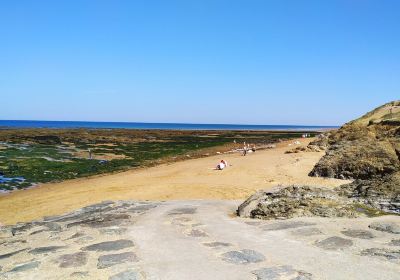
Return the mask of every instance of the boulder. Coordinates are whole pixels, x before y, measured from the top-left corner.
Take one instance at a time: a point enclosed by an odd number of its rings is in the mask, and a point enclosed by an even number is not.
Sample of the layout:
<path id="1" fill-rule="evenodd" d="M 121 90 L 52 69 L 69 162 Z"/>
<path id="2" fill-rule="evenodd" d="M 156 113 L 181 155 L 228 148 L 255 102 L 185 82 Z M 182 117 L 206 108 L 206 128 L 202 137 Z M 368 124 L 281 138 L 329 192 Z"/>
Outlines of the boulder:
<path id="1" fill-rule="evenodd" d="M 307 186 L 277 186 L 271 191 L 260 191 L 253 195 L 240 205 L 236 213 L 242 217 L 266 219 L 285 219 L 297 217 L 308 216 L 335 217 L 355 217 L 363 215 L 355 206 L 352 200 L 338 195 L 335 191 L 323 188 L 319 188 Z"/>

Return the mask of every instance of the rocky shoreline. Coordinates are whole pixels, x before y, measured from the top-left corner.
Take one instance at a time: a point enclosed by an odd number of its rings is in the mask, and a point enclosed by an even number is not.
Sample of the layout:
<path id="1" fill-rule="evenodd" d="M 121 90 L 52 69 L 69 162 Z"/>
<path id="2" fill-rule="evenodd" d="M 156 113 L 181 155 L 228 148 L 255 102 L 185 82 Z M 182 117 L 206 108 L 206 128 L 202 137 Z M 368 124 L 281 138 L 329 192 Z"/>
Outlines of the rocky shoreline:
<path id="1" fill-rule="evenodd" d="M 304 216 L 339 217 L 348 217 L 371 216 L 389 214 L 400 214 L 400 101 L 395 101 L 384 105 L 345 125 L 338 130 L 329 132 L 302 149 L 296 149 L 290 152 L 310 152 L 323 150 L 327 152 L 310 172 L 310 176 L 346 179 L 353 179 L 353 182 L 330 190 L 323 188 L 314 188 L 306 186 L 277 186 L 277 190 L 272 192 L 259 192 L 251 197 L 239 207 L 237 212 L 239 216 L 267 219 L 282 218 L 288 218 Z"/>
<path id="2" fill-rule="evenodd" d="M 255 220 L 228 215 L 239 204 L 231 201 L 202 201 L 189 201 L 149 202 L 143 201 L 106 201 L 59 216 L 47 217 L 41 220 L 0 227 L 0 279 L 85 279 L 114 280 L 161 279 L 165 280 L 184 279 L 254 279 L 265 280 L 304 279 L 346 279 L 345 275 L 353 275 L 357 279 L 397 279 L 400 260 L 400 217 L 386 216 L 371 218 L 360 217 L 357 223 L 345 217 L 325 219 L 310 217 L 285 220 Z M 308 190 L 297 189 L 293 194 Z M 320 194 L 329 198 L 322 189 Z M 324 213 L 322 208 L 314 210 Z"/>

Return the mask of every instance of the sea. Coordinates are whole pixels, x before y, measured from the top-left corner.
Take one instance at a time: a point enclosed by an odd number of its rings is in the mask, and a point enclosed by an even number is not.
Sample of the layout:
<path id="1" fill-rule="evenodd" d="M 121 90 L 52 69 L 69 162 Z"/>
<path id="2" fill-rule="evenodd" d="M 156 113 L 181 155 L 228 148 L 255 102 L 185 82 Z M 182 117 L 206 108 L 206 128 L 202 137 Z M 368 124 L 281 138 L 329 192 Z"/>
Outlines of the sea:
<path id="1" fill-rule="evenodd" d="M 0 120 L 0 129 L 9 128 L 54 128 L 58 129 L 75 128 L 100 129 L 132 129 L 155 130 L 153 129 L 162 130 L 249 130 L 272 131 L 285 131 L 289 130 L 298 131 L 321 131 L 329 129 L 336 129 L 336 126 L 320 126 L 298 125 L 262 125 L 240 124 L 201 124 L 179 123 L 155 123 L 133 122 L 98 122 L 76 121 L 51 121 L 29 120 Z"/>

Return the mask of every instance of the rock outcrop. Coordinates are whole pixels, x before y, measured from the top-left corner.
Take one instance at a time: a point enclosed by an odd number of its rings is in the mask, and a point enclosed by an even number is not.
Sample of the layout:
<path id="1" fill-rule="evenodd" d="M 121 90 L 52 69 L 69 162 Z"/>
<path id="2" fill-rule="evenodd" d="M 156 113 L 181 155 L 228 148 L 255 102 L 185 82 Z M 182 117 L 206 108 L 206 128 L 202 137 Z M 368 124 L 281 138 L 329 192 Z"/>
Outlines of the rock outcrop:
<path id="1" fill-rule="evenodd" d="M 310 176 L 315 176 L 345 179 L 354 179 L 355 181 L 332 190 L 327 190 L 323 188 L 314 188 L 306 186 L 290 186 L 286 187 L 278 186 L 278 190 L 258 192 L 243 203 L 237 211 L 240 216 L 266 219 L 283 218 L 289 218 L 301 216 L 346 217 L 368 216 L 385 213 L 400 213 L 400 101 L 395 101 L 384 105 L 368 113 L 362 117 L 346 124 L 338 130 L 328 132 L 309 144 L 307 148 L 298 148 L 289 152 L 327 151 L 310 173 Z"/>
<path id="2" fill-rule="evenodd" d="M 338 191 L 324 188 L 318 188 L 307 186 L 291 186 L 287 187 L 277 186 L 273 191 L 260 191 L 254 194 L 238 207 L 237 214 L 242 217 L 265 219 L 285 219 L 299 217 L 319 216 L 324 217 L 345 217 L 352 218 L 362 216 L 371 216 L 381 214 L 381 212 L 376 210 L 372 207 L 367 206 L 341 195 Z"/>
<path id="3" fill-rule="evenodd" d="M 396 101 L 384 105 L 378 108 L 358 119 L 346 124 L 338 130 L 330 133 L 324 141 L 317 141 L 310 145 L 320 145 L 327 148 L 326 154 L 313 169 L 310 174 L 312 176 L 331 177 L 343 179 L 361 179 L 368 180 L 372 178 L 381 178 L 387 175 L 400 171 L 400 101 Z"/>

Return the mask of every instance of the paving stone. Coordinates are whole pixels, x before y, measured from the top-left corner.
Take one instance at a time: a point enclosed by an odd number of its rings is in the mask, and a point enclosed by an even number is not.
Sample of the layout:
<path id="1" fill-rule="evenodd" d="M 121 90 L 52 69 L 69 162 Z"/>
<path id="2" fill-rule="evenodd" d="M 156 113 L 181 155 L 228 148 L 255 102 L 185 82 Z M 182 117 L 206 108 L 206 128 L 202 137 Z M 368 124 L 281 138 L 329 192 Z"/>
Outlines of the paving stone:
<path id="1" fill-rule="evenodd" d="M 7 240 L 0 242 L 0 245 L 8 246 L 10 245 L 14 245 L 16 243 L 27 243 L 27 240 L 23 239 L 11 239 L 7 238 Z"/>
<path id="2" fill-rule="evenodd" d="M 132 207 L 128 209 L 128 212 L 135 213 L 143 213 L 147 211 L 157 207 L 157 205 L 153 204 L 143 204 L 145 205 L 140 205 Z"/>
<path id="3" fill-rule="evenodd" d="M 115 203 L 111 202 L 113 201 L 106 201 L 104 202 L 88 206 L 68 214 L 64 215 L 56 216 L 44 217 L 43 221 L 54 222 L 64 222 L 80 220 L 85 219 L 89 217 L 94 215 L 95 213 L 99 213 L 114 209 L 110 206 Z"/>
<path id="4" fill-rule="evenodd" d="M 81 237 L 75 240 L 74 242 L 78 244 L 88 244 L 86 243 L 91 242 L 96 239 L 90 236 L 84 236 L 82 237 Z"/>
<path id="5" fill-rule="evenodd" d="M 204 246 L 211 247 L 215 248 L 226 247 L 232 246 L 232 244 L 224 242 L 209 242 L 207 243 L 203 243 Z"/>
<path id="6" fill-rule="evenodd" d="M 66 228 L 69 228 L 77 226 L 84 226 L 94 228 L 98 228 L 114 226 L 118 226 L 127 221 L 131 218 L 131 216 L 127 214 L 103 214 L 105 215 L 96 216 L 92 216 L 82 220 L 77 221 L 67 224 Z"/>
<path id="7" fill-rule="evenodd" d="M 370 231 L 364 230 L 360 230 L 350 229 L 348 230 L 342 231 L 342 235 L 343 234 L 349 237 L 364 239 L 371 239 L 375 237 Z"/>
<path id="8" fill-rule="evenodd" d="M 395 239 L 391 240 L 391 242 L 387 245 L 394 246 L 400 246 L 400 239 Z"/>
<path id="9" fill-rule="evenodd" d="M 299 221 L 295 221 L 293 222 L 277 222 L 269 224 L 262 226 L 262 229 L 265 230 L 269 231 L 280 230 L 290 229 L 308 226 L 312 226 L 316 224 L 314 223 L 305 222 Z"/>
<path id="10" fill-rule="evenodd" d="M 44 232 L 48 232 L 48 230 L 46 229 L 39 229 L 41 230 L 34 231 L 29 234 L 30 235 L 34 235 Z"/>
<path id="11" fill-rule="evenodd" d="M 108 241 L 94 244 L 81 248 L 81 250 L 86 251 L 113 251 L 120 250 L 126 248 L 132 247 L 135 245 L 134 244 L 131 240 L 121 239 L 122 240 Z"/>
<path id="12" fill-rule="evenodd" d="M 85 278 L 89 277 L 89 272 L 85 271 L 83 272 L 74 272 L 70 274 L 70 277 L 79 278 Z"/>
<path id="13" fill-rule="evenodd" d="M 33 262 L 23 263 L 25 264 L 20 264 L 16 266 L 8 272 L 14 273 L 12 272 L 22 272 L 34 269 L 38 267 L 39 267 L 40 263 L 39 261 L 31 261 Z"/>
<path id="14" fill-rule="evenodd" d="M 383 257 L 389 260 L 400 260 L 400 250 L 395 250 L 380 248 L 372 248 L 364 250 L 361 253 L 361 255 L 366 256 L 372 256 Z"/>
<path id="15" fill-rule="evenodd" d="M 85 235 L 83 232 L 78 232 L 74 234 L 70 237 L 65 240 L 69 240 L 81 237 Z"/>
<path id="16" fill-rule="evenodd" d="M 78 267 L 86 265 L 86 264 L 88 260 L 88 254 L 85 252 L 79 252 L 71 254 L 67 254 L 60 256 L 57 260 L 58 264 L 59 262 L 59 267 L 63 268 L 67 268 Z"/>
<path id="17" fill-rule="evenodd" d="M 313 227 L 309 228 L 302 228 L 295 230 L 291 232 L 293 235 L 302 236 L 308 236 L 319 235 L 323 234 L 320 229 Z"/>
<path id="18" fill-rule="evenodd" d="M 12 227 L 11 230 L 12 236 L 14 236 L 22 233 L 28 231 L 26 230 L 30 230 L 35 225 L 32 223 L 21 223 L 23 224 L 18 224 Z"/>
<path id="19" fill-rule="evenodd" d="M 244 250 L 236 251 L 232 251 L 225 253 L 222 255 L 222 259 L 227 262 L 235 264 L 243 264 L 256 263 L 264 261 L 265 259 L 264 255 L 256 251 L 247 249 L 242 249 Z"/>
<path id="20" fill-rule="evenodd" d="M 298 271 L 294 269 L 290 266 L 278 266 L 274 267 L 270 267 L 262 268 L 251 272 L 257 276 L 257 280 L 278 280 L 282 279 L 301 280 L 311 280 L 313 276 L 309 273 L 301 271 Z"/>
<path id="21" fill-rule="evenodd" d="M 177 208 L 173 210 L 168 214 L 171 215 L 176 215 L 191 214 L 195 214 L 197 210 L 197 208 L 189 207 L 184 207 L 182 208 Z"/>
<path id="22" fill-rule="evenodd" d="M 334 236 L 315 243 L 316 245 L 317 246 L 323 249 L 328 250 L 335 250 L 347 248 L 353 245 L 353 243 L 351 240 L 340 237 Z"/>
<path id="23" fill-rule="evenodd" d="M 51 222 L 47 222 L 49 223 L 45 223 L 44 226 L 48 228 L 49 231 L 62 231 L 62 229 L 61 225 L 57 224 L 59 223 Z"/>
<path id="24" fill-rule="evenodd" d="M 139 275 L 136 271 L 132 270 L 128 270 L 124 271 L 109 277 L 109 280 L 140 280 Z"/>
<path id="25" fill-rule="evenodd" d="M 104 255 L 99 257 L 97 267 L 98 269 L 102 269 L 110 267 L 118 264 L 130 262 L 137 262 L 138 260 L 137 256 L 132 252 L 124 252 L 126 253 L 114 254 Z"/>
<path id="26" fill-rule="evenodd" d="M 400 234 L 400 225 L 396 223 L 392 222 L 375 222 L 371 224 L 370 223 L 369 227 L 378 231 L 381 231 L 396 234 Z"/>
<path id="27" fill-rule="evenodd" d="M 113 235 L 120 235 L 126 232 L 127 230 L 127 228 L 116 227 L 112 227 L 110 228 L 100 229 L 100 233 L 102 234 Z"/>
<path id="28" fill-rule="evenodd" d="M 257 226 L 261 224 L 260 222 L 255 222 L 252 221 L 248 222 L 244 222 L 247 224 L 253 226 Z"/>
<path id="29" fill-rule="evenodd" d="M 208 235 L 207 233 L 201 230 L 197 229 L 192 229 L 190 230 L 186 233 L 186 234 L 191 237 L 207 237 Z"/>
<path id="30" fill-rule="evenodd" d="M 109 206 L 115 204 L 113 201 L 107 200 L 108 201 L 103 201 L 99 203 L 87 206 L 82 208 L 81 211 L 86 212 L 90 212 L 102 210 L 109 209 Z"/>
<path id="31" fill-rule="evenodd" d="M 51 253 L 65 248 L 66 248 L 66 246 L 48 246 L 44 247 L 40 247 L 33 249 L 28 252 L 31 254 L 36 254 L 34 255 L 41 254 Z"/>
<path id="32" fill-rule="evenodd" d="M 30 248 L 25 248 L 23 249 L 17 250 L 15 251 L 0 255 L 0 260 L 3 259 L 5 259 L 15 255 L 21 252 L 28 250 Z"/>

